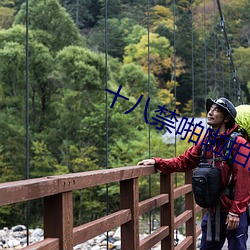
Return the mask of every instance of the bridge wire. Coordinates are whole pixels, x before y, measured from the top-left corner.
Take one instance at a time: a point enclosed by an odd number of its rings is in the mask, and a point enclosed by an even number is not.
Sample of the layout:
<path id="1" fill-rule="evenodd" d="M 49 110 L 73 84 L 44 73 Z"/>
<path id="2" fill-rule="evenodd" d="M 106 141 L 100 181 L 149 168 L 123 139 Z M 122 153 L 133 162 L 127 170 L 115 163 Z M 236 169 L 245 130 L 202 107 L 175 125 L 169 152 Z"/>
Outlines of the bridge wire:
<path id="1" fill-rule="evenodd" d="M 175 95 L 174 108 L 176 109 L 177 90 L 176 85 L 176 2 L 177 1 L 173 0 L 173 26 L 174 24 L 173 31 L 173 45 L 174 49 L 173 60 L 173 72 L 174 90 L 174 97 Z M 177 144 L 176 146 L 177 142 L 176 134 L 175 132 L 175 136 L 174 153 L 174 154 L 176 158 Z M 175 173 L 175 187 L 177 184 L 177 176 Z M 176 129 L 176 121 L 175 123 L 175 131 Z"/>
<path id="2" fill-rule="evenodd" d="M 147 28 L 148 38 L 147 36 L 148 42 L 148 59 L 147 57 L 148 63 L 148 97 L 150 97 L 150 59 L 150 16 L 151 12 L 150 7 L 150 0 L 147 0 L 147 13 L 148 11 L 147 18 Z M 151 156 L 151 136 L 150 123 L 148 123 L 148 158 L 152 157 Z M 149 197 L 151 197 L 152 193 L 151 187 L 152 185 L 151 175 L 148 176 L 149 194 Z M 149 215 L 149 233 L 151 233 L 152 229 L 152 213 L 150 210 Z M 148 116 L 150 116 L 150 103 L 148 106 Z"/>
<path id="3" fill-rule="evenodd" d="M 221 0 L 216 0 L 219 12 L 220 18 L 220 23 L 221 31 L 223 32 L 227 47 L 227 56 L 230 61 L 230 68 L 232 71 L 232 76 L 234 87 L 233 92 L 237 92 L 237 96 L 238 104 L 242 104 L 242 97 L 240 81 L 237 78 L 237 73 L 234 62 L 232 52 L 231 46 L 229 42 L 226 28 L 225 19 L 223 15 L 221 6 L 220 1 Z M 237 88 L 236 86 L 237 84 Z"/>
<path id="4" fill-rule="evenodd" d="M 191 75 L 192 83 L 192 115 L 194 118 L 195 114 L 195 104 L 194 106 L 195 100 L 194 101 L 195 97 L 195 91 L 194 84 L 195 86 L 194 77 L 194 26 L 193 22 L 194 18 L 193 7 L 193 0 L 191 0 L 191 27 L 192 33 L 191 31 L 192 47 L 192 63 L 191 61 L 192 65 Z"/>
<path id="5" fill-rule="evenodd" d="M 232 76 L 228 75 L 228 81 L 229 95 L 229 99 L 231 99 L 231 77 Z M 231 69 L 231 68 L 230 64 L 229 67 L 229 73 Z"/>
<path id="6" fill-rule="evenodd" d="M 26 117 L 25 121 L 26 127 L 26 170 L 25 179 L 29 179 L 29 0 L 26 0 L 26 44 L 25 48 L 26 60 L 26 86 Z M 26 235 L 27 245 L 29 245 L 29 217 L 30 207 L 30 203 L 29 201 L 25 203 L 26 226 Z"/>
<path id="7" fill-rule="evenodd" d="M 174 67 L 173 72 L 174 90 L 174 94 L 175 98 L 174 105 L 176 111 L 177 105 L 177 94 L 176 77 L 176 2 L 177 1 L 173 0 L 173 23 L 174 27 L 173 38 L 173 44 L 174 50 L 173 61 Z M 175 137 L 174 150 L 174 154 L 176 158 L 177 150 L 177 145 L 176 128 L 176 120 L 175 122 Z M 175 240 L 175 245 L 178 245 L 179 240 L 178 237 L 178 231 L 176 228 L 175 233 L 175 237 L 174 242 Z M 179 174 L 175 173 L 175 187 L 177 187 L 178 179 L 178 175 Z"/>
<path id="8" fill-rule="evenodd" d="M 216 98 L 218 94 L 217 87 L 217 39 L 216 24 L 215 25 L 216 21 L 215 6 L 215 0 L 213 2 L 213 7 L 214 23 L 213 27 L 214 39 L 214 93 L 216 94 Z"/>
<path id="9" fill-rule="evenodd" d="M 222 56 L 221 56 L 225 46 L 224 41 L 225 40 L 221 40 L 221 37 L 220 35 L 219 37 L 220 39 L 218 39 L 219 55 L 221 63 L 220 72 L 221 72 L 222 88 L 222 96 L 225 96 L 225 73 L 224 60 Z"/>
<path id="10" fill-rule="evenodd" d="M 105 79 L 106 89 L 108 89 L 108 81 L 109 77 L 108 70 L 108 25 L 107 21 L 108 17 L 108 0 L 105 0 L 105 39 Z M 109 167 L 108 156 L 108 148 L 109 144 L 108 137 L 109 136 L 108 129 L 109 125 L 108 114 L 108 92 L 106 91 L 105 90 L 106 94 L 106 169 L 110 168 Z M 108 215 L 109 211 L 109 187 L 107 183 L 106 185 L 106 215 Z M 109 248 L 108 233 L 109 233 L 107 230 L 107 246 L 106 244 L 107 249 Z"/>
<path id="11" fill-rule="evenodd" d="M 204 94 L 206 99 L 207 97 L 207 52 L 206 35 L 206 0 L 204 0 L 204 21 L 203 19 L 204 23 L 203 25 L 204 29 L 204 34 L 203 32 L 204 38 Z"/>

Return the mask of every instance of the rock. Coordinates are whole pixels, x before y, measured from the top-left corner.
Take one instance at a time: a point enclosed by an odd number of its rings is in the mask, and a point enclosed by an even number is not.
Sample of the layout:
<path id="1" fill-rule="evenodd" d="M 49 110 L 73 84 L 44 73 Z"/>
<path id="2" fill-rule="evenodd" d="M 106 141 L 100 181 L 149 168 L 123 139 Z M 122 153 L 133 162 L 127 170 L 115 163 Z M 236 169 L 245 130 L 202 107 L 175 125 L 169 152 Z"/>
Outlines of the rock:
<path id="1" fill-rule="evenodd" d="M 6 230 L 0 230 L 0 238 L 2 238 L 6 236 L 7 234 Z"/>
<path id="2" fill-rule="evenodd" d="M 27 243 L 27 237 L 23 237 L 20 241 L 21 245 L 23 245 Z"/>
<path id="3" fill-rule="evenodd" d="M 93 250 L 100 250 L 101 249 L 100 246 L 96 245 L 97 246 L 94 246 L 90 249 Z"/>
<path id="4" fill-rule="evenodd" d="M 106 233 L 101 234 L 91 239 L 86 242 L 79 244 L 72 249 L 77 250 L 107 250 L 107 245 L 109 250 L 121 250 L 121 229 L 119 226 L 116 230 L 108 232 L 108 240 Z M 5 249 L 10 250 L 14 250 L 21 249 L 27 246 L 27 231 L 25 227 L 26 226 L 18 225 L 11 228 L 10 230 L 7 228 L 0 230 L 0 250 Z M 38 242 L 44 239 L 44 232 L 40 227 L 35 229 L 29 229 L 29 243 L 30 245 L 34 243 Z M 160 243 L 151 248 L 153 250 L 160 250 Z M 184 236 L 182 236 L 178 231 L 179 244 L 183 240 Z M 140 235 L 140 239 L 147 237 L 149 235 L 144 233 Z"/>
<path id="5" fill-rule="evenodd" d="M 95 239 L 91 239 L 86 242 L 90 245 L 94 245 L 95 243 Z"/>
<path id="6" fill-rule="evenodd" d="M 99 243 L 101 244 L 99 245 L 103 246 L 107 246 L 107 241 L 105 240 Z"/>
<path id="7" fill-rule="evenodd" d="M 16 250 L 24 248 L 20 245 L 19 245 L 15 247 Z"/>
<path id="8" fill-rule="evenodd" d="M 17 246 L 21 244 L 20 243 L 19 241 L 15 239 L 12 239 L 8 241 L 7 242 L 8 247 L 11 247 L 12 248 Z"/>
<path id="9" fill-rule="evenodd" d="M 119 240 L 115 242 L 114 241 L 113 246 L 116 248 L 114 249 L 120 250 L 121 248 L 121 241 Z"/>
<path id="10" fill-rule="evenodd" d="M 114 239 L 119 240 L 121 239 L 121 229 L 122 228 L 118 227 L 113 236 Z"/>
<path id="11" fill-rule="evenodd" d="M 115 232 L 113 231 L 109 231 L 108 234 L 109 237 L 113 236 Z"/>
<path id="12" fill-rule="evenodd" d="M 18 225 L 13 227 L 10 229 L 14 232 L 26 230 L 26 227 L 23 225 Z"/>
<path id="13" fill-rule="evenodd" d="M 113 243 L 117 240 L 112 237 L 109 237 L 108 240 L 108 242 Z"/>
<path id="14" fill-rule="evenodd" d="M 13 237 L 16 238 L 22 238 L 26 236 L 27 235 L 22 232 L 24 231 L 14 231 L 13 233 Z"/>
<path id="15" fill-rule="evenodd" d="M 84 244 L 79 244 L 74 247 L 73 249 L 76 250 L 89 249 L 87 247 L 87 243 L 82 243 Z"/>
<path id="16" fill-rule="evenodd" d="M 97 243 L 99 243 L 103 241 L 105 238 L 106 240 L 106 235 L 104 234 L 100 234 L 102 235 L 97 236 L 95 239 Z"/>
<path id="17" fill-rule="evenodd" d="M 43 230 L 41 228 L 37 228 L 32 232 L 31 236 L 34 237 L 42 237 L 43 235 Z"/>

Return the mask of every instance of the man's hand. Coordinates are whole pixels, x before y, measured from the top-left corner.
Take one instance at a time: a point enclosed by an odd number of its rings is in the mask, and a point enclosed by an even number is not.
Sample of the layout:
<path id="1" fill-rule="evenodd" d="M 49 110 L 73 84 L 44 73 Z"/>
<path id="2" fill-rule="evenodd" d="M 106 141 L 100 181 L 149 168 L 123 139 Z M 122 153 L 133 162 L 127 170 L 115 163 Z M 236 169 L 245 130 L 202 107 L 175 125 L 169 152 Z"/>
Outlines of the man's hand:
<path id="1" fill-rule="evenodd" d="M 236 229 L 239 225 L 239 220 L 240 220 L 239 216 L 231 215 L 230 212 L 227 216 L 226 225 L 227 223 L 227 228 L 228 230 L 232 230 Z"/>
<path id="2" fill-rule="evenodd" d="M 153 159 L 146 159 L 144 160 L 143 160 L 137 163 L 137 165 L 155 165 L 155 160 Z"/>

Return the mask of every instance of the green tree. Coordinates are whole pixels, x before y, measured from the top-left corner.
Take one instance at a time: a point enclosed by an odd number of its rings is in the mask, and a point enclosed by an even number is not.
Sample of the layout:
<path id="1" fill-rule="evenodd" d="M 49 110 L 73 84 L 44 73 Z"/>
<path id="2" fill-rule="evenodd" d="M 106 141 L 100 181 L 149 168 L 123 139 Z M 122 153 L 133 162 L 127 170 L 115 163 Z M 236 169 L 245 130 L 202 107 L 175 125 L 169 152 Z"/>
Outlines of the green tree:
<path id="1" fill-rule="evenodd" d="M 240 48 L 235 49 L 234 55 L 235 61 L 236 66 L 238 74 L 240 77 L 241 78 L 237 80 L 240 82 L 236 82 L 239 84 L 240 83 L 242 88 L 244 91 L 245 96 L 243 101 L 247 103 L 250 101 L 250 89 L 247 87 L 250 81 L 250 74 L 249 70 L 250 64 L 248 59 L 250 55 L 250 48 L 238 47 Z"/>
<path id="2" fill-rule="evenodd" d="M 65 7 L 70 14 L 76 25 L 79 29 L 83 29 L 83 30 L 91 28 L 98 23 L 98 21 L 100 18 L 100 11 L 101 6 L 98 0 L 87 0 L 83 1 L 77 0 L 79 1 L 73 0 L 60 0 L 61 4 Z"/>
<path id="3" fill-rule="evenodd" d="M 103 40 L 105 29 L 104 19 L 100 20 L 97 26 L 92 29 L 87 36 L 88 46 L 91 50 L 105 53 L 106 49 L 108 54 L 113 57 L 122 60 L 124 53 L 124 49 L 128 44 L 127 38 L 131 33 L 133 26 L 135 23 L 133 20 L 125 17 L 121 19 L 115 18 L 111 18 L 107 19 L 107 28 L 106 32 L 107 34 L 107 38 L 106 45 L 104 40 Z"/>
<path id="4" fill-rule="evenodd" d="M 165 37 L 161 37 L 155 33 L 151 33 L 149 37 L 150 41 L 148 41 L 148 36 L 142 36 L 140 42 L 136 44 L 132 44 L 128 45 L 125 49 L 124 64 L 133 62 L 142 66 L 145 72 L 147 72 L 149 66 L 150 68 L 150 72 L 156 77 L 157 81 L 157 85 L 161 88 L 166 88 L 166 81 L 171 81 L 173 77 L 174 68 L 173 53 L 173 48 L 170 43 Z M 183 73 L 183 63 L 180 58 L 176 58 L 177 64 L 176 62 L 177 67 L 175 72 L 178 77 L 182 71 Z M 150 44 L 150 52 L 148 50 L 148 42 Z M 149 59 L 151 60 L 148 63 L 148 53 L 150 53 Z"/>
<path id="5" fill-rule="evenodd" d="M 33 156 L 30 162 L 30 176 L 31 178 L 38 177 L 42 177 L 52 175 L 56 174 L 55 173 L 54 165 L 55 166 L 56 165 L 56 161 L 48 150 L 47 147 L 44 142 L 33 141 L 32 143 L 31 150 L 33 152 Z"/>
<path id="6" fill-rule="evenodd" d="M 60 50 L 66 46 L 73 45 L 84 45 L 83 38 L 80 34 L 78 30 L 70 16 L 62 6 L 60 5 L 58 0 L 42 0 L 38 2 L 34 0 L 30 0 L 29 3 L 29 18 L 30 22 L 29 26 L 30 30 L 36 31 L 36 39 L 54 52 Z M 14 25 L 19 24 L 26 25 L 26 8 L 24 3 L 15 18 Z"/>
<path id="7" fill-rule="evenodd" d="M 29 84 L 31 89 L 30 93 L 31 103 L 31 124 L 36 131 L 41 131 L 45 123 L 49 122 L 46 118 L 45 114 L 49 106 L 51 93 L 56 89 L 53 86 L 52 81 L 50 77 L 52 69 L 52 58 L 49 49 L 35 39 L 34 33 L 30 30 L 29 49 L 30 54 L 29 59 Z M 17 98 L 16 102 L 12 104 L 24 113 L 24 101 L 19 100 L 25 96 L 25 52 L 25 27 L 17 25 L 12 28 L 1 32 L 0 33 L 0 41 L 2 41 L 2 48 L 0 54 L 2 66 L 1 68 L 3 85 L 4 87 L 5 95 Z M 13 102 L 16 99 L 12 98 Z"/>
<path id="8" fill-rule="evenodd" d="M 6 29 L 10 27 L 11 27 L 14 17 L 14 12 L 16 11 L 12 8 L 2 7 L 0 5 L 0 30 L 1 28 Z"/>

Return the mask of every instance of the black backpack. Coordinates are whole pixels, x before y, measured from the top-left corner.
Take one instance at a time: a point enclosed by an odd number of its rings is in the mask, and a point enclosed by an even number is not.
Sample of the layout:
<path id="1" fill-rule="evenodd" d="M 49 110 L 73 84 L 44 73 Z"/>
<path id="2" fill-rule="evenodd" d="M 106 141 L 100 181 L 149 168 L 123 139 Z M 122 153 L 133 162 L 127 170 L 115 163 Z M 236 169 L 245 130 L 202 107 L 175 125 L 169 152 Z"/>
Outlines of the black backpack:
<path id="1" fill-rule="evenodd" d="M 218 204 L 221 193 L 221 187 L 220 183 L 221 177 L 221 170 L 217 168 L 212 166 L 212 163 L 203 163 L 201 162 L 198 167 L 194 172 L 192 178 L 192 183 L 193 191 L 196 203 L 200 206 L 204 208 L 212 207 L 217 205 Z"/>
<path id="2" fill-rule="evenodd" d="M 206 149 L 204 144 L 202 147 L 201 161 L 197 169 L 193 172 L 192 181 L 192 186 L 195 199 L 196 203 L 200 206 L 204 208 L 208 208 L 215 207 L 219 202 L 220 195 L 226 190 L 222 190 L 221 185 L 221 169 L 214 167 L 212 162 L 207 162 L 205 157 Z M 223 161 L 227 157 L 230 152 L 229 148 L 230 148 L 232 142 L 236 136 L 241 136 L 241 133 L 233 132 L 229 137 L 228 142 L 223 151 L 224 157 L 220 157 L 213 159 L 215 161 Z M 233 185 L 230 180 L 226 189 L 229 197 L 233 200 Z M 227 161 L 230 167 L 232 172 L 232 156 L 230 156 Z"/>

